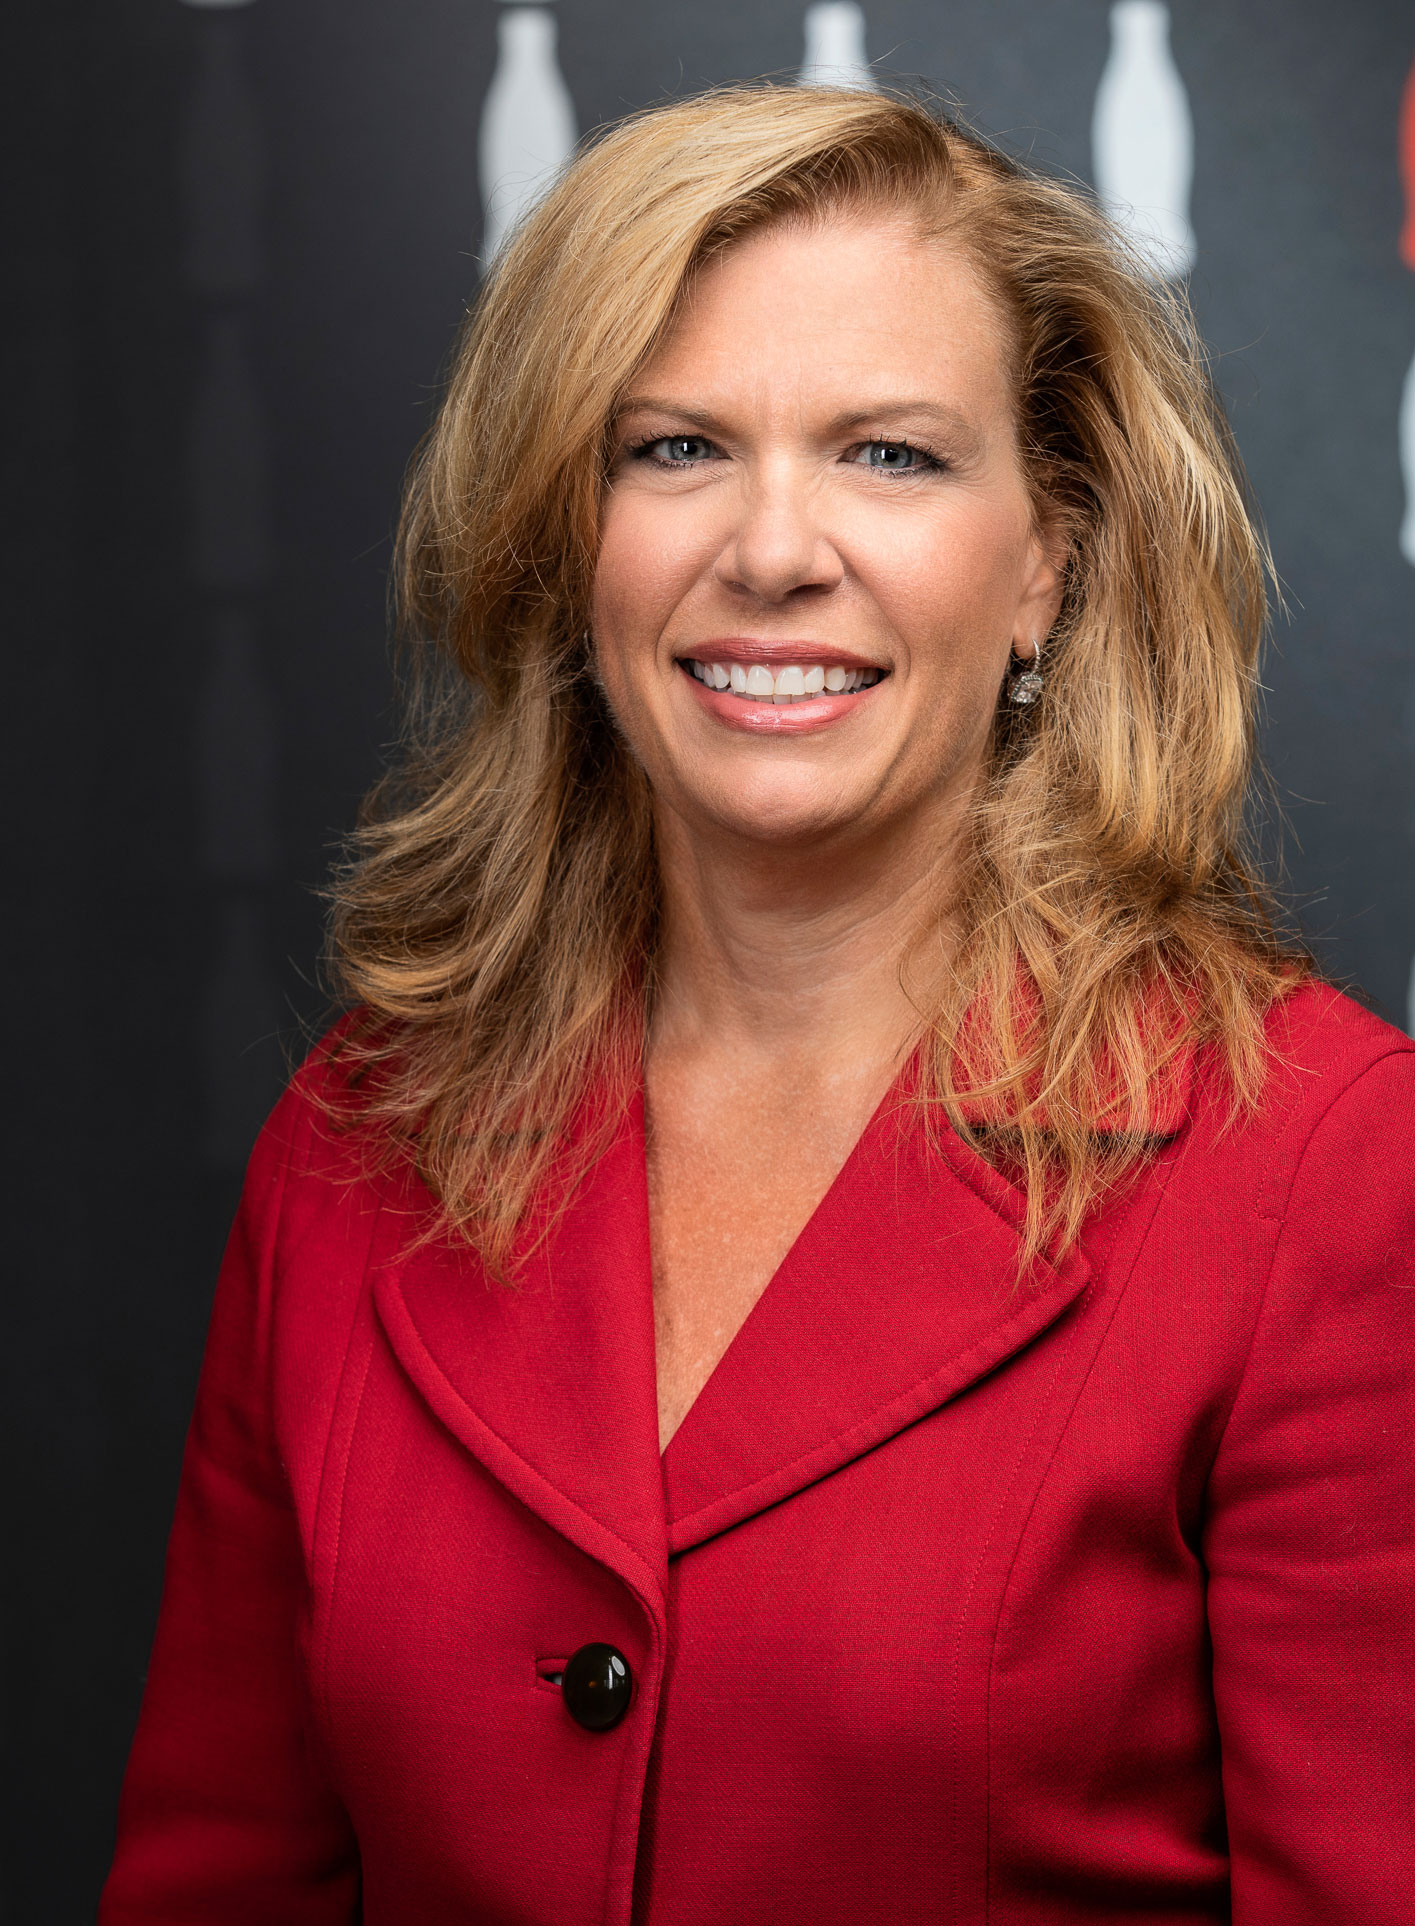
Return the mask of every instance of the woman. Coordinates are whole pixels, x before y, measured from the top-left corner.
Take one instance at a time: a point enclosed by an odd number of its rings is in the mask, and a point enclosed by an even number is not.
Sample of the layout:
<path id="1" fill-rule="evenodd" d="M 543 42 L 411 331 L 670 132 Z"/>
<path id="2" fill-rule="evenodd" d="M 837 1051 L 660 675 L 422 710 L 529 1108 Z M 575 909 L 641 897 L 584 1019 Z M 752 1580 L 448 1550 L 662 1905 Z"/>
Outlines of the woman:
<path id="1" fill-rule="evenodd" d="M 631 119 L 585 152 L 495 268 L 411 485 L 401 550 L 407 614 L 447 671 L 339 889 L 335 949 L 356 1009 L 295 1080 L 259 1142 L 218 1295 L 104 1921 L 350 1922 L 1237 1921 L 1247 1926 L 1405 1919 L 1412 1877 L 1411 1494 L 1415 1050 L 1328 989 L 1276 938 L 1242 851 L 1264 562 L 1182 307 L 1143 284 L 1094 210 L 914 105 L 870 94 L 737 88 Z"/>

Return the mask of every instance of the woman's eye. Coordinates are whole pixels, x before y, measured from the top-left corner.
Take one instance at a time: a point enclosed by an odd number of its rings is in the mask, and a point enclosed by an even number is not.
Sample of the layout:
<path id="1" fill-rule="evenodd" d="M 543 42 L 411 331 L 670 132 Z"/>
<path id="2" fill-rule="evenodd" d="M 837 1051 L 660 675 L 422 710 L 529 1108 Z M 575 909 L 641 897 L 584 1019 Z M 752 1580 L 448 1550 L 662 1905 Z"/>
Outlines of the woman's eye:
<path id="1" fill-rule="evenodd" d="M 939 465 L 922 450 L 904 442 L 886 441 L 872 441 L 862 445 L 854 459 L 863 465 L 888 472 L 909 472 Z"/>
<path id="2" fill-rule="evenodd" d="M 713 451 L 713 446 L 705 437 L 691 435 L 662 437 L 641 445 L 636 452 L 641 456 L 668 465 L 689 465 L 708 458 Z"/>

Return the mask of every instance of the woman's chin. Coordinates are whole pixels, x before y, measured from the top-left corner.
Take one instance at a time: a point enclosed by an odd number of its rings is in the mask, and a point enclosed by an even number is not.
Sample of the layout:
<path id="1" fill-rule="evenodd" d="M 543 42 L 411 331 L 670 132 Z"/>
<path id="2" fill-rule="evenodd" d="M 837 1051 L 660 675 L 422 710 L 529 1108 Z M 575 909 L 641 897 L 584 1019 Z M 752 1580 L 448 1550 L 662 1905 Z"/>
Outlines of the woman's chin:
<path id="1" fill-rule="evenodd" d="M 726 784 L 711 787 L 694 799 L 696 805 L 689 813 L 698 819 L 705 834 L 726 835 L 762 849 L 778 846 L 785 851 L 824 841 L 852 840 L 853 835 L 868 836 L 875 827 L 874 797 L 841 780 L 831 781 L 816 774 L 810 784 L 759 782 L 746 786 Z"/>

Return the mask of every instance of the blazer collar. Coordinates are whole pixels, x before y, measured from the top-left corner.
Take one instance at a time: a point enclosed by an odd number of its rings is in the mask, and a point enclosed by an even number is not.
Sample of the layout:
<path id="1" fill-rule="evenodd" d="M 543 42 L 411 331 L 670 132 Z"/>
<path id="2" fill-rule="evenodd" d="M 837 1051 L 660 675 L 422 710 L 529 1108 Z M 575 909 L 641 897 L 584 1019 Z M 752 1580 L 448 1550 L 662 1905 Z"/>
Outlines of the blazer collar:
<path id="1" fill-rule="evenodd" d="M 636 1101 L 569 1209 L 510 1285 L 492 1281 L 468 1250 L 443 1241 L 424 1245 L 374 1278 L 374 1297 L 380 1320 L 403 1367 L 445 1425 L 519 1500 L 588 1555 L 618 1571 L 661 1622 L 667 1558 L 658 1433 L 642 1103 Z"/>
<path id="2" fill-rule="evenodd" d="M 491 1283 L 466 1251 L 432 1243 L 384 1269 L 373 1284 L 380 1321 L 403 1368 L 441 1421 L 518 1499 L 587 1554 L 615 1569 L 661 1618 L 667 1558 L 792 1495 L 957 1395 L 1056 1321 L 1083 1290 L 1090 1272 L 1081 1252 L 1018 1280 L 1020 1196 L 950 1135 L 933 1144 L 905 1099 L 887 1098 L 663 1454 L 659 1454 L 642 1101 L 635 1100 L 608 1149 L 515 1288 Z"/>

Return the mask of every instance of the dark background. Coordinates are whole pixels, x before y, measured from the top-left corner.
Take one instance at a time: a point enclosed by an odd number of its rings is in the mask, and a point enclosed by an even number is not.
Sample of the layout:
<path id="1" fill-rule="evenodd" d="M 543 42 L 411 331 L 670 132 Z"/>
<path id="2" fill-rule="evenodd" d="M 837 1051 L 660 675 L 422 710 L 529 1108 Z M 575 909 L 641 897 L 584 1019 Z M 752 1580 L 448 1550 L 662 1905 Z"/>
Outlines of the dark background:
<path id="1" fill-rule="evenodd" d="M 5 576 L 9 866 L 7 1220 L 3 1381 L 6 1777 L 0 1886 L 6 1918 L 63 1926 L 92 1917 L 151 1636 L 182 1437 L 221 1243 L 251 1138 L 301 1037 L 320 1017 L 318 883 L 393 730 L 385 640 L 385 576 L 402 470 L 430 409 L 452 332 L 478 278 L 477 125 L 496 50 L 494 0 L 261 0 L 223 7 L 170 0 L 47 0 L 7 20 Z M 1383 0 L 1174 0 L 1172 46 L 1195 116 L 1195 300 L 1268 527 L 1291 611 L 1270 654 L 1268 752 L 1285 802 L 1290 886 L 1330 968 L 1404 1025 L 1415 940 L 1411 566 L 1400 555 L 1399 396 L 1415 347 L 1415 284 L 1401 261 L 1397 113 L 1415 46 L 1415 12 Z M 1091 107 L 1109 43 L 1105 0 L 865 0 L 870 58 L 952 93 L 989 133 L 1048 168 L 1089 177 Z M 558 0 L 561 63 L 580 128 L 706 82 L 799 67 L 803 7 L 792 0 Z"/>

